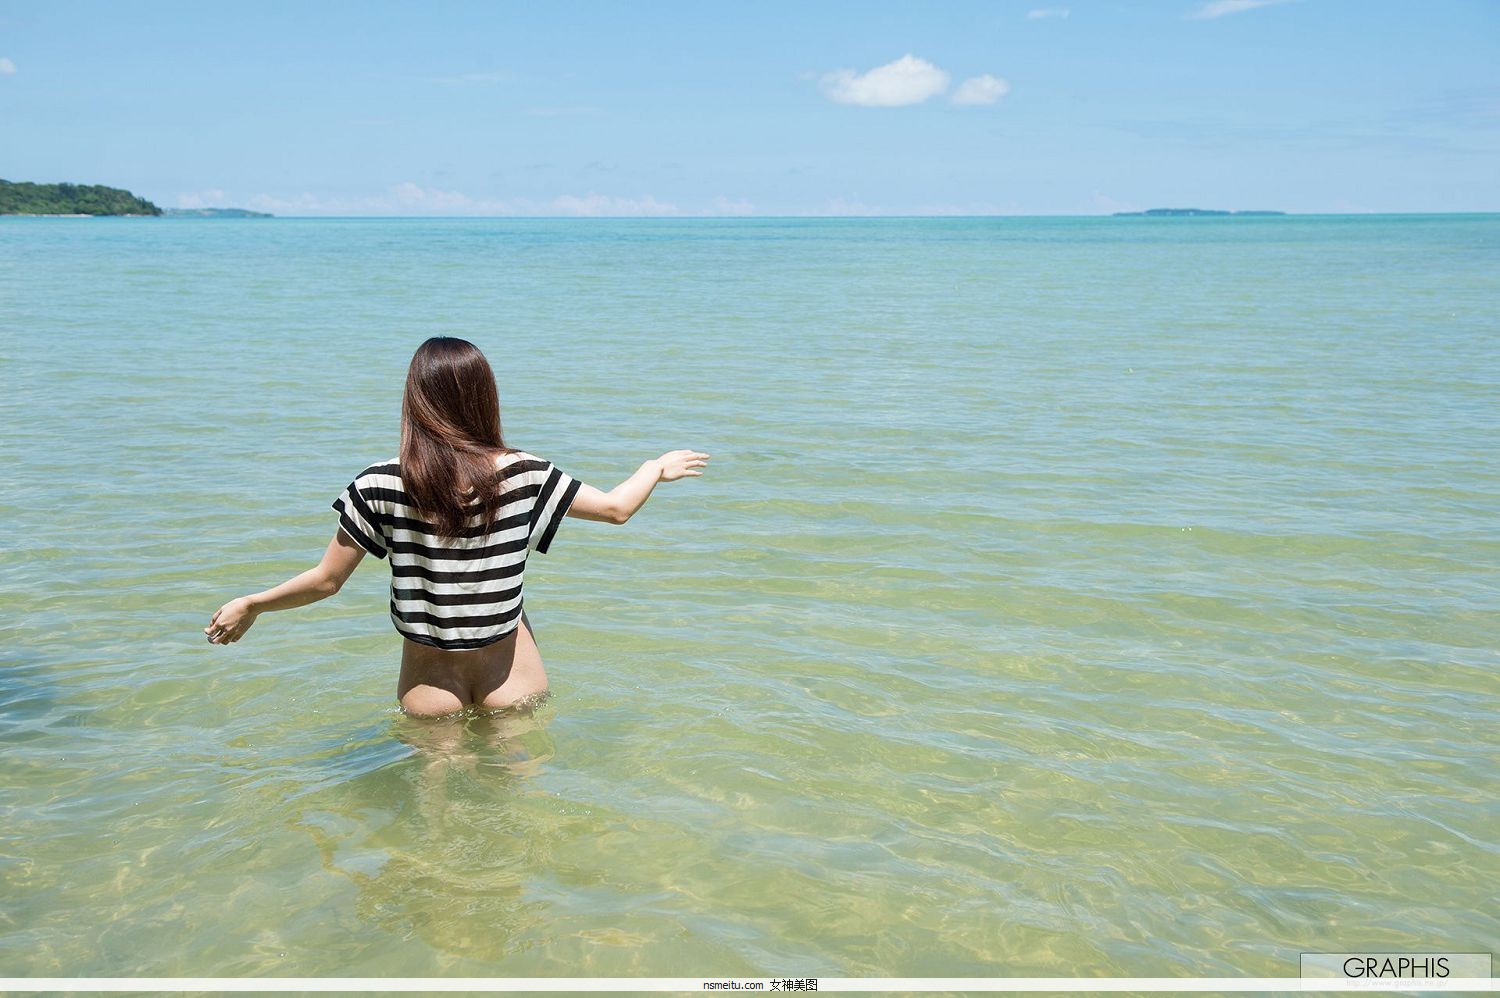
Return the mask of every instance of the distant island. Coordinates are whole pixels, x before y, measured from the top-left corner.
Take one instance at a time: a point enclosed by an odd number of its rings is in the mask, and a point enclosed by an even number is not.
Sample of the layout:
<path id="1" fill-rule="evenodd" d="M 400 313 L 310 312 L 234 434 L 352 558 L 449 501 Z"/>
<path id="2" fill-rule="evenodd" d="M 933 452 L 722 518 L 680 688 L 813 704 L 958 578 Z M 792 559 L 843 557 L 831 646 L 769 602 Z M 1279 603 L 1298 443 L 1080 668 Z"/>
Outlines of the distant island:
<path id="1" fill-rule="evenodd" d="M 168 208 L 163 211 L 164 217 L 234 218 L 270 218 L 275 216 L 268 213 L 257 212 L 238 208 Z"/>
<path id="2" fill-rule="evenodd" d="M 80 185 L 68 183 L 46 184 L 0 180 L 0 215 L 89 217 L 106 216 L 238 218 L 269 218 L 269 214 L 234 208 L 163 208 L 126 190 L 100 185 Z"/>
<path id="3" fill-rule="evenodd" d="M 1288 214 L 1283 211 L 1259 210 L 1244 210 L 1236 211 L 1190 208 L 1155 208 L 1140 212 L 1115 212 L 1113 217 L 1144 217 L 1227 216 L 1279 216 Z"/>
<path id="4" fill-rule="evenodd" d="M 141 216 L 161 216 L 162 210 L 154 204 L 125 190 L 100 185 L 50 184 L 18 183 L 0 180 L 0 215 Z"/>

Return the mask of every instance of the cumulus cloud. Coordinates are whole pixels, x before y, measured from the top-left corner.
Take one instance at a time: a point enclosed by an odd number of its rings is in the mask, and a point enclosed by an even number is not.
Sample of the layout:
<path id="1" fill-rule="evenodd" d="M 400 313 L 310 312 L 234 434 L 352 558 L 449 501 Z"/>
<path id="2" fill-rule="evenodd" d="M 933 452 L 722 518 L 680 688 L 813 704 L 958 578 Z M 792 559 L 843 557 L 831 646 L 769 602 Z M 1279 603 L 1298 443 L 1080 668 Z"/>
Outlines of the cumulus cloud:
<path id="1" fill-rule="evenodd" d="M 1185 15 L 1188 19 L 1213 19 L 1224 16 L 1243 12 L 1262 7 L 1288 2 L 1290 0 L 1214 0 Z"/>
<path id="2" fill-rule="evenodd" d="M 809 213 L 814 215 L 837 216 L 869 216 L 886 214 L 885 210 L 878 205 L 872 205 L 856 200 L 849 200 L 840 196 L 828 200 L 821 210 L 815 209 Z"/>
<path id="3" fill-rule="evenodd" d="M 1112 213 L 1122 211 L 1138 211 L 1142 209 L 1132 202 L 1117 200 L 1100 191 L 1095 190 L 1092 195 L 1092 203 L 1095 208 L 1107 213 Z"/>
<path id="4" fill-rule="evenodd" d="M 1002 215 L 1019 213 L 1021 209 L 1020 202 L 1012 200 L 1002 205 L 989 201 L 978 201 L 963 203 L 940 202 L 919 205 L 911 214 L 926 216 L 958 216 L 965 217 Z"/>
<path id="5" fill-rule="evenodd" d="M 736 199 L 721 195 L 716 198 L 709 214 L 732 216 L 749 216 L 754 214 L 754 207 L 751 202 L 742 198 Z"/>
<path id="6" fill-rule="evenodd" d="M 591 192 L 584 196 L 563 195 L 553 199 L 552 206 L 558 214 L 586 216 L 659 216 L 680 214 L 676 205 L 658 202 L 652 195 L 646 195 L 640 198 L 629 198 L 609 196 Z"/>
<path id="7" fill-rule="evenodd" d="M 476 199 L 462 193 L 434 188 L 425 188 L 413 182 L 408 181 L 389 188 L 390 198 L 401 208 L 425 214 L 510 214 L 509 205 L 505 202 Z"/>
<path id="8" fill-rule="evenodd" d="M 14 62 L 8 58 L 0 57 L 0 75 L 14 75 L 17 71 Z"/>
<path id="9" fill-rule="evenodd" d="M 202 191 L 179 194 L 177 198 L 177 207 L 187 209 L 194 209 L 225 206 L 226 195 L 222 189 L 208 189 Z"/>
<path id="10" fill-rule="evenodd" d="M 1067 18 L 1070 14 L 1069 8 L 1039 8 L 1028 11 L 1025 18 L 1029 20 L 1034 20 L 1050 18 Z"/>
<path id="11" fill-rule="evenodd" d="M 874 107 L 890 107 L 918 104 L 945 91 L 949 82 L 949 74 L 923 59 L 907 54 L 892 62 L 861 73 L 848 69 L 835 70 L 822 76 L 822 90 L 834 102 Z"/>
<path id="12" fill-rule="evenodd" d="M 458 191 L 427 187 L 409 181 L 392 186 L 378 195 L 325 197 L 307 193 L 291 197 L 260 194 L 243 200 L 244 207 L 283 215 L 346 216 L 388 215 L 393 216 L 603 216 L 634 217 L 688 214 L 723 214 L 726 199 L 721 199 L 705 212 L 685 212 L 675 204 L 663 202 L 648 194 L 637 197 L 621 197 L 592 192 L 581 195 L 564 194 L 547 200 L 478 198 Z M 736 206 L 748 207 L 748 202 L 731 202 Z M 223 194 L 216 191 L 202 194 Z"/>
<path id="13" fill-rule="evenodd" d="M 395 216 L 460 215 L 480 216 L 518 214 L 513 205 L 505 201 L 477 199 L 459 192 L 421 186 L 410 181 L 389 187 L 384 193 L 365 196 L 321 196 L 307 192 L 291 197 L 262 194 L 251 197 L 244 202 L 247 208 L 284 215 L 341 216 L 391 215 Z"/>
<path id="14" fill-rule="evenodd" d="M 953 104 L 969 106 L 993 104 L 1009 92 L 1009 84 L 1003 79 L 987 74 L 965 79 L 952 96 L 951 100 Z"/>

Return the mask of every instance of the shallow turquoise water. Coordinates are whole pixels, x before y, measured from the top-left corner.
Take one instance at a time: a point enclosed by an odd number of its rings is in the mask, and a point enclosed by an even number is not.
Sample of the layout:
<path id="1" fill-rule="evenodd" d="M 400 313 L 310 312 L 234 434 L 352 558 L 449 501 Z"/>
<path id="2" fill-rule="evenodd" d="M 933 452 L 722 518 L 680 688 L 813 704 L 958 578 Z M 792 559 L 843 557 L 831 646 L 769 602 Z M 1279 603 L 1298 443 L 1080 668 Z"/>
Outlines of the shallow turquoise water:
<path id="1" fill-rule="evenodd" d="M 452 220 L 0 220 L 0 363 L 4 369 L 6 554 L 0 565 L 0 898 L 0 975 L 1288 975 L 1302 950 L 1500 951 L 1497 771 L 1500 361 L 1500 216 L 1294 216 L 1268 219 Z M 200 629 L 222 601 L 270 586 L 314 564 L 336 528 L 329 502 L 361 467 L 395 453 L 401 383 L 413 348 L 435 333 L 475 340 L 498 369 L 507 439 L 606 489 L 661 451 L 687 446 L 714 454 L 705 478 L 665 485 L 625 528 L 569 520 L 528 573 L 528 602 L 554 691 L 535 715 L 421 723 L 394 709 L 398 639 L 385 612 L 386 564 L 368 559 L 333 601 L 263 617 L 239 645 L 208 646 Z"/>

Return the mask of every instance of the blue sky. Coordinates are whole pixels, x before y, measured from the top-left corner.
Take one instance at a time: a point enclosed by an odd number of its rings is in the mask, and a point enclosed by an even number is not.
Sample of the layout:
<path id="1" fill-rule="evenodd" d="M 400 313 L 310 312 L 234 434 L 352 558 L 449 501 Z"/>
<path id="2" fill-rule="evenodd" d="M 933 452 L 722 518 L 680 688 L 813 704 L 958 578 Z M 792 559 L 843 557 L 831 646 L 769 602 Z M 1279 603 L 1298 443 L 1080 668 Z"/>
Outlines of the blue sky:
<path id="1" fill-rule="evenodd" d="M 1500 211 L 1500 1 L 1212 0 L 1119 2 L 675 3 L 76 3 L 0 1 L 0 178 L 124 186 L 165 206 L 236 205 L 291 215 L 654 214 L 1093 214 L 1166 206 L 1329 212 Z"/>

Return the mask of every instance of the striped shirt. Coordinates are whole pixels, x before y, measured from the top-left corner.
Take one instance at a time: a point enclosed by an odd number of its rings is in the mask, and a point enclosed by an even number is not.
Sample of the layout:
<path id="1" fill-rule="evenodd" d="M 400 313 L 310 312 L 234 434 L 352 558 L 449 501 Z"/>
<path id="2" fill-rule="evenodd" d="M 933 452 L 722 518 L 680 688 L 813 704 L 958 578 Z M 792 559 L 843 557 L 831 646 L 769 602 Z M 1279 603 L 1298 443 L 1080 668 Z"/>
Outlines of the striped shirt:
<path id="1" fill-rule="evenodd" d="M 478 512 L 470 516 L 460 538 L 436 535 L 432 524 L 419 518 L 403 487 L 397 458 L 372 465 L 363 470 L 330 505 L 339 512 L 338 524 L 370 554 L 391 560 L 390 612 L 396 631 L 415 642 L 449 650 L 475 649 L 502 640 L 517 628 L 522 608 L 522 582 L 529 551 L 546 552 L 581 483 L 545 460 L 518 450 L 500 456 L 496 466 L 505 483 L 496 520 L 482 526 Z"/>

